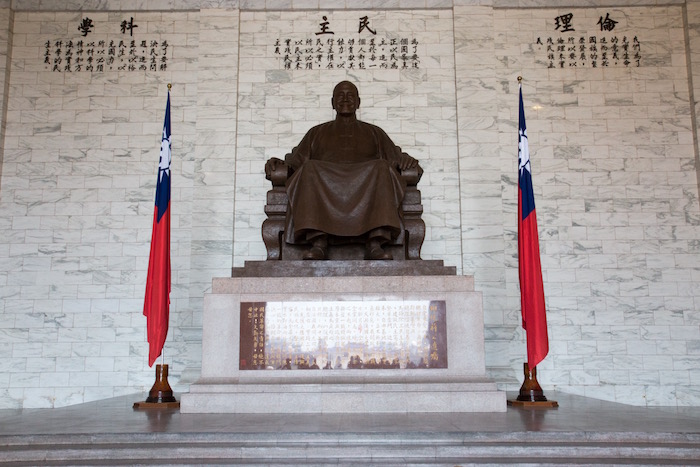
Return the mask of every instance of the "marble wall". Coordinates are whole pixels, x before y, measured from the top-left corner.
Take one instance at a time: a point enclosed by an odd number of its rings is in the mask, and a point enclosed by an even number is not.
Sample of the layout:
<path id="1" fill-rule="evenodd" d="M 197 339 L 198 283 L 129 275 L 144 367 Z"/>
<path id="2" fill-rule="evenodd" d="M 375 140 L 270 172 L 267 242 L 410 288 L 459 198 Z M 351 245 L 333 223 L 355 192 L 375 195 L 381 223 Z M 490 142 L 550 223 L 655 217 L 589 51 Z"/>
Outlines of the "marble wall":
<path id="1" fill-rule="evenodd" d="M 185 352 L 187 343 L 183 337 L 193 318 L 187 311 L 190 282 L 194 169 L 197 128 L 197 62 L 200 14 L 191 12 L 140 12 L 137 16 L 137 61 L 119 58 L 121 49 L 129 57 L 131 35 L 120 32 L 120 24 L 131 16 L 112 12 L 37 12 L 15 11 L 12 26 L 12 61 L 9 76 L 0 205 L 2 282 L 2 322 L 0 331 L 2 407 L 38 407 L 70 404 L 128 393 L 147 386 L 153 375 L 145 367 L 144 319 L 141 314 L 152 220 L 158 137 L 162 129 L 168 82 L 173 84 L 172 128 L 174 132 L 172 236 L 173 281 L 171 335 L 165 356 L 197 362 L 197 350 Z M 150 57 L 146 57 L 148 71 L 141 69 L 141 40 L 158 55 L 156 71 L 151 71 Z M 84 39 L 77 27 L 90 18 L 93 29 Z M 66 71 L 68 42 L 73 40 L 71 72 Z M 103 57 L 103 72 L 84 70 L 90 66 L 96 68 Z M 108 66 L 127 67 L 126 71 L 108 71 Z M 163 56 L 168 66 L 161 70 Z"/>
<path id="2" fill-rule="evenodd" d="M 492 228 L 497 236 L 502 227 L 504 247 L 494 238 L 489 256 L 476 258 L 472 269 L 487 291 L 487 364 L 494 367 L 507 363 L 501 382 L 520 361 L 519 296 L 517 280 L 515 213 L 516 208 L 514 138 L 517 122 L 517 76 L 522 75 L 540 233 L 550 337 L 550 355 L 540 366 L 540 380 L 567 391 L 622 402 L 659 405 L 698 404 L 697 380 L 692 370 L 697 368 L 698 307 L 697 288 L 698 205 L 693 116 L 691 112 L 683 6 L 668 5 L 651 7 L 611 6 L 582 9 L 493 9 L 493 79 L 487 83 L 467 83 L 466 89 L 493 90 L 489 110 L 494 112 L 487 126 L 498 149 L 492 153 L 496 160 L 479 183 L 492 194 L 504 217 Z M 487 284 L 479 278 L 482 267 L 502 258 L 505 267 L 503 280 Z M 571 31 L 563 32 L 563 15 L 571 14 Z M 607 17 L 616 21 L 611 31 L 602 24 Z M 633 52 L 638 41 L 639 67 Z M 546 49 L 551 39 L 553 60 Z M 463 250 L 473 251 L 467 238 Z M 470 158 L 468 151 L 460 151 L 460 157 Z"/>
<path id="3" fill-rule="evenodd" d="M 588 2 L 585 9 L 561 2 L 401 0 L 385 2 L 188 0 L 160 2 L 102 2 L 38 0 L 0 3 L 0 80 L 5 79 L 0 211 L 0 408 L 59 406 L 148 390 L 154 378 L 146 364 L 145 319 L 142 312 L 160 134 L 168 82 L 172 83 L 173 171 L 173 286 L 170 331 L 164 354 L 175 390 L 184 390 L 198 375 L 201 362 L 202 301 L 214 277 L 228 276 L 232 266 L 265 256 L 259 230 L 267 185 L 262 174 L 266 158 L 284 156 L 312 125 L 331 119 L 330 92 L 341 78 L 358 82 L 362 99 L 360 118 L 382 126 L 402 149 L 420 159 L 426 173 L 421 184 L 428 232 L 422 257 L 442 260 L 474 278 L 484 296 L 487 371 L 505 390 L 519 387 L 525 343 L 520 325 L 516 247 L 517 75 L 523 77 L 549 322 L 550 354 L 539 367 L 543 387 L 638 405 L 700 405 L 700 275 L 696 105 L 700 1 Z M 324 15 L 338 38 L 417 41 L 418 66 L 356 66 L 287 69 L 275 43 L 316 37 Z M 66 41 L 93 40 L 93 59 L 113 57 L 116 69 L 65 71 Z M 356 33 L 363 15 L 377 34 Z M 129 70 L 130 38 L 135 37 L 135 70 Z M 620 57 L 625 43 L 632 54 L 628 64 Z M 151 42 L 159 63 L 151 69 Z M 86 17 L 93 30 L 82 35 Z M 592 62 L 592 37 L 595 41 L 596 67 Z M 603 38 L 609 57 L 603 65 Z M 127 62 L 120 62 L 120 40 Z"/>

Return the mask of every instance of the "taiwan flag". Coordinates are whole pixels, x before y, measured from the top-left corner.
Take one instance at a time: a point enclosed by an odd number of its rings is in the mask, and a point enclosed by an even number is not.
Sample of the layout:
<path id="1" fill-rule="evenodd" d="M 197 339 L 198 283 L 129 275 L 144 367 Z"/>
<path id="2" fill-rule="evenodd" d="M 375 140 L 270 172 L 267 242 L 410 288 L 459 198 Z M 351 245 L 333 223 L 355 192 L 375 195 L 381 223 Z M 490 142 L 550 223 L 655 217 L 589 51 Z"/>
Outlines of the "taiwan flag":
<path id="1" fill-rule="evenodd" d="M 171 283 L 170 240 L 171 152 L 170 94 L 168 92 L 161 146 L 155 198 L 155 203 L 150 254 L 143 313 L 147 319 L 147 339 L 149 343 L 149 366 L 151 366 L 160 355 L 167 335 L 168 330 Z"/>
<path id="2" fill-rule="evenodd" d="M 522 93 L 522 86 L 520 86 L 519 99 L 519 124 L 518 145 L 519 167 L 518 192 L 518 244 L 519 274 L 521 297 L 522 326 L 526 330 L 528 367 L 532 370 L 544 359 L 548 352 L 548 340 L 544 293 L 541 269 L 537 223 L 533 190 L 530 159 Z"/>

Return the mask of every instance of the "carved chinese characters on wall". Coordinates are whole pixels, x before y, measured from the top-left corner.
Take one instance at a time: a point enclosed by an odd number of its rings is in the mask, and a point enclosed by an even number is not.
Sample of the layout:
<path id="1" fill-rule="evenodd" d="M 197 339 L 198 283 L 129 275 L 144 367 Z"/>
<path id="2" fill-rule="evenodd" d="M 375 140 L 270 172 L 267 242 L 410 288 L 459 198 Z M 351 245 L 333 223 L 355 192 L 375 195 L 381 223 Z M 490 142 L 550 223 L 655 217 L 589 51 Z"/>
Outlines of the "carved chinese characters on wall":
<path id="1" fill-rule="evenodd" d="M 567 13 L 555 17 L 552 22 L 552 29 L 560 35 L 540 36 L 536 39 L 535 48 L 540 54 L 540 63 L 544 63 L 549 68 L 595 68 L 618 67 L 641 67 L 642 60 L 641 43 L 636 34 L 619 30 L 618 23 L 607 11 L 604 16 L 600 16 L 595 26 L 594 32 L 576 33 L 577 21 L 574 13 Z M 589 18 L 582 18 L 581 22 L 585 21 L 592 22 Z M 592 24 L 584 24 L 584 28 L 591 28 Z"/>
<path id="2" fill-rule="evenodd" d="M 147 39 L 135 37 L 138 26 L 133 17 L 125 19 L 111 27 L 106 27 L 101 24 L 96 25 L 89 17 L 83 17 L 76 28 L 80 35 L 76 38 L 54 38 L 44 40 L 43 61 L 45 70 L 62 73 L 86 72 L 141 71 L 160 72 L 167 71 L 172 49 L 167 39 L 150 35 Z M 101 29 L 107 29 L 107 33 L 115 35 L 110 38 L 104 34 L 99 35 Z"/>
<path id="3" fill-rule="evenodd" d="M 361 16 L 358 20 L 357 32 L 336 34 L 327 15 L 322 17 L 317 31 L 311 32 L 305 37 L 281 37 L 276 39 L 273 46 L 275 56 L 279 58 L 281 66 L 284 70 L 353 69 L 416 69 L 420 68 L 419 41 L 414 37 L 392 37 L 384 36 L 373 27 L 368 16 Z"/>

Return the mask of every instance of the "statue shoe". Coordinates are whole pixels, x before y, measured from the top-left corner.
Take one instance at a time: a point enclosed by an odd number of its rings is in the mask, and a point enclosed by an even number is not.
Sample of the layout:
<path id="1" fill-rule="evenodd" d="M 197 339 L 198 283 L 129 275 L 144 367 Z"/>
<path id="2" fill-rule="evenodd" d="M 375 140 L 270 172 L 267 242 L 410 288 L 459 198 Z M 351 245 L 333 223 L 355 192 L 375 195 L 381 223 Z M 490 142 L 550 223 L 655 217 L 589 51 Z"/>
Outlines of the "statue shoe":
<path id="1" fill-rule="evenodd" d="M 373 260 L 393 260 L 393 256 L 382 248 L 378 246 L 371 249 L 368 254 L 368 259 Z"/>
<path id="2" fill-rule="evenodd" d="M 313 246 L 303 254 L 303 260 L 326 260 L 326 251 L 322 248 L 317 246 Z"/>

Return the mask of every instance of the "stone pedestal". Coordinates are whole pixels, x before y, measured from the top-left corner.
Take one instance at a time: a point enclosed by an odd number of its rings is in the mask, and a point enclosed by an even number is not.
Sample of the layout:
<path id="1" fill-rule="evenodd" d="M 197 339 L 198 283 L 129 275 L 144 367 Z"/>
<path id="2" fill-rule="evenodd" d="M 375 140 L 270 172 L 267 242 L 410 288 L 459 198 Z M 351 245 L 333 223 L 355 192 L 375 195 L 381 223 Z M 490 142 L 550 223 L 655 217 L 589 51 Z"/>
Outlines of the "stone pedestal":
<path id="1" fill-rule="evenodd" d="M 202 376 L 181 399 L 181 413 L 398 413 L 421 412 L 501 412 L 506 410 L 506 398 L 486 376 L 484 358 L 484 331 L 481 293 L 474 291 L 473 277 L 440 274 L 425 276 L 389 276 L 361 275 L 341 277 L 239 277 L 215 279 L 212 292 L 204 298 Z M 239 370 L 241 302 L 394 301 L 402 300 L 437 300 L 445 302 L 446 316 L 448 367 L 416 369 L 268 370 Z M 362 267 L 370 267 L 367 261 Z"/>

